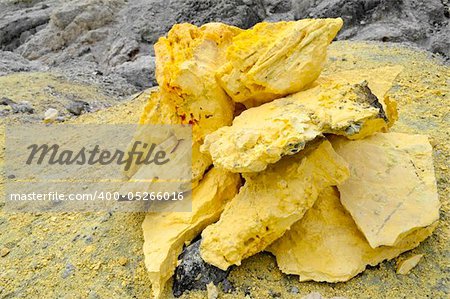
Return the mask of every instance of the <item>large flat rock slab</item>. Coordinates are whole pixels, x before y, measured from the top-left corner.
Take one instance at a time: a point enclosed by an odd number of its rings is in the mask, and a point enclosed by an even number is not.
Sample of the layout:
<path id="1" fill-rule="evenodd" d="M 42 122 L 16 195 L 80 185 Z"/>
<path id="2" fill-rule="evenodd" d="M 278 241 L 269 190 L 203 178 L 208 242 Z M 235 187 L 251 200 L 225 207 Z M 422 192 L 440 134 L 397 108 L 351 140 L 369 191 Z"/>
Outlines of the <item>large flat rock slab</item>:
<path id="1" fill-rule="evenodd" d="M 372 136 L 362 140 L 352 141 L 336 138 L 333 144 L 337 152 L 350 164 L 351 174 L 348 180 L 338 186 L 341 196 L 341 201 L 343 205 L 349 212 L 373 249 L 382 246 L 393 246 L 405 235 L 416 229 L 430 225 L 439 219 L 439 211 L 440 203 L 438 197 L 432 157 L 432 148 L 426 136 L 417 134 L 385 133 Z"/>

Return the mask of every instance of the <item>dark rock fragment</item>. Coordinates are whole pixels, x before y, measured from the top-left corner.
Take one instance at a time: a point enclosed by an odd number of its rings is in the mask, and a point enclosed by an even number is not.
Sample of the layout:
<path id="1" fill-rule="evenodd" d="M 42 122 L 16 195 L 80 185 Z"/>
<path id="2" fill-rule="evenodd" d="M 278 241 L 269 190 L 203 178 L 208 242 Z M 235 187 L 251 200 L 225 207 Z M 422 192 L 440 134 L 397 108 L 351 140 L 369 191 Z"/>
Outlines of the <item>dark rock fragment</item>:
<path id="1" fill-rule="evenodd" d="M 74 115 L 78 116 L 82 114 L 84 112 L 89 112 L 90 110 L 90 104 L 84 101 L 75 100 L 68 105 L 70 106 L 67 106 L 67 110 Z"/>
<path id="2" fill-rule="evenodd" d="M 17 103 L 10 99 L 5 97 L 4 97 L 0 100 L 0 104 L 2 105 L 6 105 L 11 107 L 13 113 L 25 113 L 32 114 L 34 113 L 34 109 L 30 103 L 26 101 L 24 101 Z"/>
<path id="3" fill-rule="evenodd" d="M 178 258 L 182 261 L 181 262 L 175 271 L 173 287 L 173 295 L 177 297 L 181 296 L 185 291 L 192 290 L 206 290 L 206 285 L 212 282 L 216 285 L 225 280 L 229 272 L 230 271 L 224 271 L 203 261 L 200 254 L 200 244 L 201 240 L 198 240 L 185 248 Z"/>

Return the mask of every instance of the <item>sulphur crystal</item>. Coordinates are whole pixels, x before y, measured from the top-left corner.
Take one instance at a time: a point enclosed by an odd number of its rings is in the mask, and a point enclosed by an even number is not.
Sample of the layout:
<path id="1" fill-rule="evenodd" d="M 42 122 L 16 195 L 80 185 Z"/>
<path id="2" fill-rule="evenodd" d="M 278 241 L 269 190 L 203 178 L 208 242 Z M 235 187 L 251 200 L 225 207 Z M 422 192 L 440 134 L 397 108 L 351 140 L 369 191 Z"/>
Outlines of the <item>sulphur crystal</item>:
<path id="1" fill-rule="evenodd" d="M 193 189 L 192 200 L 192 212 L 184 212 L 148 213 L 142 225 L 144 238 L 144 243 L 143 250 L 145 257 L 145 263 L 152 285 L 152 291 L 155 298 L 160 298 L 165 284 L 174 273 L 177 263 L 177 259 L 182 250 L 184 244 L 191 241 L 208 225 L 217 221 L 227 202 L 234 197 L 237 192 L 240 183 L 240 179 L 239 175 L 213 168 L 205 176 L 197 187 Z"/>
<path id="2" fill-rule="evenodd" d="M 162 95 L 161 91 L 157 89 L 153 89 L 150 93 L 149 98 L 139 121 L 139 125 L 180 125 L 182 122 L 177 114 L 175 105 L 169 101 L 169 98 Z M 193 140 L 192 145 L 191 175 L 192 179 L 192 187 L 195 187 L 203 176 L 204 172 L 212 163 L 210 156 L 200 152 L 200 142 Z M 167 138 L 166 134 L 155 131 L 148 135 L 149 127 L 142 127 L 135 133 L 134 140 L 139 140 L 151 144 L 157 141 L 157 144 L 161 144 L 165 142 Z M 129 178 L 139 177 L 140 179 L 145 178 L 142 173 L 152 172 L 152 166 L 134 164 L 126 174 Z M 145 133 L 149 136 L 144 136 Z"/>
<path id="3" fill-rule="evenodd" d="M 342 71 L 338 71 L 319 76 L 321 77 L 313 84 L 319 84 L 328 80 L 345 82 L 355 84 L 364 80 L 368 81 L 368 85 L 374 95 L 378 98 L 381 105 L 382 105 L 388 120 L 388 126 L 391 127 L 395 122 L 398 119 L 397 106 L 395 101 L 389 97 L 388 92 L 394 85 L 395 80 L 402 71 L 404 67 L 397 65 L 392 66 L 382 67 L 377 68 L 348 70 Z"/>
<path id="4" fill-rule="evenodd" d="M 319 75 L 326 59 L 326 51 L 328 46 L 342 26 L 342 19 L 306 19 L 292 22 L 260 23 L 233 38 L 232 45 L 228 48 L 226 53 L 227 63 L 217 73 L 217 77 L 221 85 L 234 101 L 243 103 L 248 107 L 257 105 L 299 91 L 315 80 Z"/>
<path id="5" fill-rule="evenodd" d="M 289 229 L 291 225 L 301 218 L 308 209 L 312 207 L 320 191 L 325 187 L 342 183 L 348 176 L 347 165 L 343 159 L 334 152 L 330 143 L 326 140 L 305 150 L 305 154 L 286 157 L 277 163 L 270 166 L 263 172 L 245 174 L 245 185 L 240 189 L 239 193 L 226 207 L 218 222 L 207 227 L 202 233 L 201 256 L 207 262 L 225 271 L 230 265 L 239 265 L 243 259 L 264 250 L 267 246 L 280 237 Z"/>
<path id="6" fill-rule="evenodd" d="M 272 244 L 268 250 L 276 256 L 278 266 L 283 273 L 299 275 L 300 281 L 312 280 L 317 281 L 336 282 L 347 281 L 365 269 L 367 265 L 376 265 L 385 260 L 389 260 L 415 247 L 423 240 L 430 236 L 436 225 L 434 224 L 425 228 L 420 228 L 406 235 L 394 246 L 383 246 L 373 249 L 358 229 L 353 219 L 340 203 L 338 191 L 332 187 L 324 190 L 320 195 L 315 204 L 302 219 L 293 225 L 290 230 L 285 233 L 283 237 Z"/>
<path id="7" fill-rule="evenodd" d="M 209 155 L 200 152 L 200 147 L 206 134 L 231 123 L 234 113 L 234 103 L 217 83 L 215 76 L 216 69 L 225 63 L 225 51 L 231 41 L 232 37 L 242 31 L 238 28 L 218 23 L 210 23 L 199 27 L 189 24 L 175 24 L 166 37 L 161 37 L 155 45 L 156 65 L 156 77 L 159 84 L 159 90 L 152 93 L 141 117 L 140 124 L 189 124 L 193 126 L 192 164 L 192 186 L 196 185 L 212 162 Z M 134 166 L 127 174 L 130 178 L 137 172 L 139 167 Z M 141 141 L 146 139 L 141 136 Z"/>
<path id="8" fill-rule="evenodd" d="M 338 186 L 341 196 L 341 201 L 346 210 L 350 213 L 359 228 L 373 248 L 384 245 L 393 246 L 409 233 L 419 228 L 428 226 L 435 222 L 439 219 L 440 202 L 438 197 L 433 165 L 432 148 L 426 136 L 422 135 L 412 135 L 394 132 L 389 133 L 380 133 L 362 140 L 350 141 L 338 137 L 333 140 L 334 149 L 350 164 L 351 174 L 349 179 Z"/>
<path id="9" fill-rule="evenodd" d="M 233 172 L 256 172 L 264 170 L 268 165 L 276 162 L 284 156 L 295 154 L 305 147 L 306 143 L 325 133 L 344 135 L 350 138 L 361 138 L 387 128 L 386 116 L 382 107 L 377 98 L 372 94 L 365 81 L 359 84 L 353 84 L 330 81 L 329 80 L 315 87 L 247 110 L 235 118 L 231 126 L 223 127 L 211 134 L 207 135 L 201 150 L 210 153 L 215 166 L 221 167 Z"/>
<path id="10" fill-rule="evenodd" d="M 226 51 L 231 42 L 233 37 L 242 31 L 238 28 L 219 23 L 209 23 L 199 27 L 185 23 L 174 25 L 166 37 L 161 37 L 155 45 L 156 65 L 156 78 L 161 90 L 161 96 L 172 106 L 176 116 L 180 119 L 181 123 L 193 125 L 193 135 L 194 141 L 202 141 L 204 136 L 223 126 L 230 124 L 233 118 L 234 110 L 234 103 L 219 85 L 215 77 L 217 69 L 226 63 Z"/>

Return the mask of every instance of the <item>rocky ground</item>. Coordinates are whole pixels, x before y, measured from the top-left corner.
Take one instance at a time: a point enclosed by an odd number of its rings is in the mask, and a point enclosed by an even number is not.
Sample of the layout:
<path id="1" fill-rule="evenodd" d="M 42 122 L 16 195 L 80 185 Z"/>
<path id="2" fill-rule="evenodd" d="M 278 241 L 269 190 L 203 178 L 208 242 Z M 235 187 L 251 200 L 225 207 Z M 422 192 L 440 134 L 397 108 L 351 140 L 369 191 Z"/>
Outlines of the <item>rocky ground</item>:
<path id="1" fill-rule="evenodd" d="M 336 42 L 331 45 L 325 73 L 340 70 L 400 65 L 405 67 L 389 93 L 399 104 L 399 120 L 392 129 L 396 132 L 427 134 L 433 146 L 434 160 L 439 196 L 442 203 L 440 223 L 433 235 L 417 248 L 400 256 L 398 261 L 414 254 L 425 254 L 418 266 L 407 275 L 397 275 L 395 271 L 396 261 L 385 262 L 369 269 L 348 282 L 335 284 L 308 282 L 301 284 L 296 276 L 283 275 L 278 269 L 274 257 L 266 253 L 262 253 L 245 260 L 241 266 L 231 270 L 226 282 L 219 285 L 219 298 L 301 298 L 311 292 L 319 292 L 326 297 L 339 296 L 350 298 L 448 298 L 450 291 L 449 271 L 450 258 L 450 207 L 449 203 L 450 175 L 448 168 L 450 164 L 449 132 L 450 116 L 448 79 L 450 75 L 450 69 L 435 58 L 431 58 L 429 53 L 387 43 L 361 42 Z M 0 298 L 7 298 L 149 298 L 151 287 L 145 268 L 142 249 L 143 241 L 141 226 L 144 215 L 137 213 L 46 213 L 38 214 L 22 213 L 12 214 L 2 210 L 0 202 Z M 146 101 L 146 94 L 130 98 L 117 105 L 81 116 L 68 123 L 136 123 Z M 39 94 L 43 87 L 30 80 L 30 84 L 16 86 L 12 80 L 9 86 L 11 98 L 18 102 L 20 98 L 12 97 L 16 94 Z M 102 99 L 103 93 L 99 92 L 100 86 L 94 84 L 85 86 L 90 95 Z M 206 298 L 206 291 L 185 292 L 181 298 Z M 5 117 L 3 123 L 23 123 L 24 117 Z M 35 101 L 35 111 L 42 111 L 48 103 Z M 171 289 L 167 287 L 166 298 L 172 298 Z M 0 150 L 0 165 L 3 165 L 3 152 Z M 0 138 L 0 145 L 3 149 L 4 138 Z M 36 77 L 43 74 L 29 73 Z M 65 89 L 55 85 L 63 93 Z M 0 181 L 0 193 L 4 186 Z"/>
<path id="2" fill-rule="evenodd" d="M 152 45 L 176 23 L 189 22 L 199 25 L 209 22 L 218 21 L 244 28 L 248 28 L 261 21 L 289 20 L 312 17 L 343 17 L 345 25 L 337 40 L 373 40 L 385 42 L 400 42 L 417 46 L 448 58 L 450 51 L 449 0 L 301 0 L 151 0 L 75 0 L 71 1 L 55 0 L 0 0 L 0 75 L 21 71 L 38 71 L 52 70 L 62 73 L 71 80 L 81 82 L 99 83 L 111 94 L 122 98 L 144 88 L 155 85 L 154 72 L 155 65 Z"/>
<path id="3" fill-rule="evenodd" d="M 450 51 L 449 4 L 448 0 L 291 0 L 85 0 L 0 0 L 0 113 L 1 124 L 14 123 L 41 122 L 49 107 L 58 110 L 58 121 L 90 123 L 133 123 L 138 119 L 146 98 L 141 91 L 155 84 L 153 43 L 175 23 L 192 22 L 198 25 L 213 21 L 219 21 L 245 28 L 263 20 L 274 21 L 313 17 L 344 17 L 345 25 L 337 40 L 373 40 L 378 42 L 336 42 L 331 46 L 326 72 L 338 69 L 366 68 L 399 64 L 406 67 L 391 92 L 400 105 L 400 120 L 393 129 L 402 132 L 429 134 L 434 147 L 434 157 L 440 197 L 442 202 L 441 223 L 434 235 L 412 252 L 426 254 L 419 265 L 407 276 L 395 275 L 395 260 L 371 268 L 348 283 L 337 284 L 299 283 L 296 277 L 281 274 L 271 255 L 263 253 L 246 260 L 241 267 L 231 270 L 227 286 L 220 286 L 220 298 L 299 298 L 312 291 L 318 291 L 327 296 L 345 296 L 349 298 L 447 298 L 449 294 L 449 174 L 450 154 L 448 146 L 449 108 L 449 55 Z M 150 288 L 143 261 L 141 225 L 144 215 L 123 213 L 7 214 L 0 204 L 0 298 L 7 298 L 111 298 L 149 298 Z M 205 298 L 205 292 L 185 293 L 181 298 Z M 4 153 L 0 150 L 0 166 Z"/>

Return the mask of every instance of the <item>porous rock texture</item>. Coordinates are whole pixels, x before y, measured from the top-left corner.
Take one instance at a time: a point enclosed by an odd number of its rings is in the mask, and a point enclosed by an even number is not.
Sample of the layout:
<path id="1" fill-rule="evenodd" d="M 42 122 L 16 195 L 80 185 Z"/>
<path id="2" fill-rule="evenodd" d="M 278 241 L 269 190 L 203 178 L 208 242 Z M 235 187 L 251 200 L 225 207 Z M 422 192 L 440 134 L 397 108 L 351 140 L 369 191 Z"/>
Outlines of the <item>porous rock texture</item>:
<path id="1" fill-rule="evenodd" d="M 240 265 L 242 260 L 264 250 L 267 246 L 280 237 L 312 207 L 319 194 L 324 188 L 337 185 L 345 181 L 349 174 L 346 162 L 335 153 L 328 141 L 323 141 L 306 150 L 303 155 L 289 156 L 277 163 L 272 165 L 266 171 L 244 175 L 245 183 L 237 195 L 224 210 L 218 222 L 209 226 L 202 232 L 201 255 L 205 261 L 223 270 L 232 265 Z"/>

